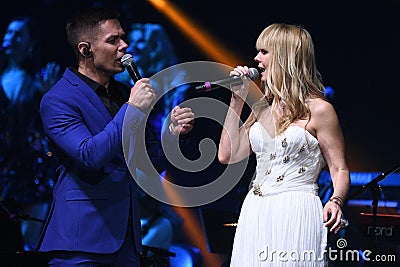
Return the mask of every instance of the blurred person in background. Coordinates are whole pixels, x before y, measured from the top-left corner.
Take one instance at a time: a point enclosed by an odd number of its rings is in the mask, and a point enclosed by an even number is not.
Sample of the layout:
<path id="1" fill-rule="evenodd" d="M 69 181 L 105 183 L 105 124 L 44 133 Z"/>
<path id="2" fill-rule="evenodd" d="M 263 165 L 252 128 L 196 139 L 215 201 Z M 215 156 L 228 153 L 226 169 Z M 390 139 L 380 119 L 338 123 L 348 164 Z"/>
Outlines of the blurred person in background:
<path id="1" fill-rule="evenodd" d="M 39 112 L 39 103 L 44 93 L 49 89 L 59 76 L 59 65 L 54 62 L 50 62 L 43 67 L 41 57 L 41 50 L 40 25 L 34 18 L 27 16 L 19 16 L 12 19 L 9 23 L 3 36 L 0 55 L 0 199 L 6 201 L 15 201 L 17 210 L 10 208 L 9 212 L 13 213 L 14 221 L 20 222 L 22 217 L 21 224 L 25 250 L 33 249 L 39 235 L 42 224 L 38 221 L 30 220 L 30 218 L 44 218 L 47 212 L 51 196 L 53 172 L 54 168 L 51 151 L 49 151 L 44 137 L 42 124 Z"/>

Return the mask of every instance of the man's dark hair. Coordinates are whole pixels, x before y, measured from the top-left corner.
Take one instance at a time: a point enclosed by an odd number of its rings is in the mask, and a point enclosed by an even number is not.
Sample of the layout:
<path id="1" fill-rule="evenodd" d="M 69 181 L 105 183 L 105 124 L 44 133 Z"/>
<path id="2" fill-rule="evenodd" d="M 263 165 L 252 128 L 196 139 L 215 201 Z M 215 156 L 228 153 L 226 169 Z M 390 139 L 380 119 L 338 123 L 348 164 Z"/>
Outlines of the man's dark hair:
<path id="1" fill-rule="evenodd" d="M 87 8 L 80 11 L 68 20 L 66 26 L 67 39 L 69 44 L 75 53 L 79 55 L 78 47 L 79 42 L 84 41 L 89 42 L 88 38 L 91 36 L 95 36 L 95 33 L 101 22 L 106 20 L 119 19 L 120 13 L 116 10 L 104 7 L 90 7 L 92 8 Z"/>

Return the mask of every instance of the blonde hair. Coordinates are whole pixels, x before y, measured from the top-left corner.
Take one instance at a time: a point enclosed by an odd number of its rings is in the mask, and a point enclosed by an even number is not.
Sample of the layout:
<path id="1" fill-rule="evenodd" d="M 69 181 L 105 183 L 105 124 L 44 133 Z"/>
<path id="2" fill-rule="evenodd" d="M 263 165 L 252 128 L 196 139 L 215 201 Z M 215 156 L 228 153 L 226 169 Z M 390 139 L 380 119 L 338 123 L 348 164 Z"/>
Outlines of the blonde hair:
<path id="1" fill-rule="evenodd" d="M 278 105 L 283 105 L 286 113 L 277 120 L 277 132 L 279 133 L 283 131 L 292 123 L 297 120 L 306 118 L 310 119 L 310 111 L 305 101 L 306 99 L 315 97 L 322 98 L 325 96 L 325 89 L 322 82 L 322 78 L 316 67 L 314 47 L 312 39 L 309 33 L 301 26 L 276 23 L 265 28 L 259 36 L 256 43 L 256 47 L 258 51 L 265 50 L 270 54 L 270 59 L 267 74 L 267 81 L 261 85 L 265 88 L 264 98 L 255 103 L 253 107 L 253 111 L 245 125 L 247 127 L 251 126 L 256 120 L 259 112 L 266 106 L 271 105 L 273 110 L 277 110 Z"/>

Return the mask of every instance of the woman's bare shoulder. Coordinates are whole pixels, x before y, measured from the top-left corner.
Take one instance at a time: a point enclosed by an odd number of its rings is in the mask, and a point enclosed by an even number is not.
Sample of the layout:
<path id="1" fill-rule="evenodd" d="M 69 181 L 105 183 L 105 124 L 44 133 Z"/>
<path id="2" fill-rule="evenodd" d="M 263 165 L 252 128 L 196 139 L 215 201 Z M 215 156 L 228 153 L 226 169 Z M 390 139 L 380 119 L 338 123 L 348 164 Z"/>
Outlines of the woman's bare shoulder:
<path id="1" fill-rule="evenodd" d="M 311 114 L 320 115 L 318 116 L 325 115 L 329 115 L 336 112 L 335 111 L 334 108 L 332 104 L 326 100 L 322 98 L 309 98 L 311 99 L 307 99 L 307 103 L 310 109 L 311 113 Z"/>

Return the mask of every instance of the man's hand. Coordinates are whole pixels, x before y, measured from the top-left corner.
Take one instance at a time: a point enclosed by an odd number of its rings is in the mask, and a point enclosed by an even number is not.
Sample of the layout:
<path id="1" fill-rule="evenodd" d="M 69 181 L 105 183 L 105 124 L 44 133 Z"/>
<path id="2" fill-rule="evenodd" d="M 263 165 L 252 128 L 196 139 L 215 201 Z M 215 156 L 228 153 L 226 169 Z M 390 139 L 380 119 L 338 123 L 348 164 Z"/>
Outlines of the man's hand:
<path id="1" fill-rule="evenodd" d="M 135 84 L 131 89 L 131 91 L 128 103 L 131 105 L 136 107 L 143 111 L 149 107 L 155 100 L 156 99 L 156 95 L 150 83 L 148 78 L 143 78 L 139 80 L 135 83 Z"/>
<path id="2" fill-rule="evenodd" d="M 187 107 L 183 108 L 178 107 L 180 106 L 175 106 L 172 111 L 171 114 L 171 124 L 169 125 L 169 129 L 175 136 L 184 135 L 188 133 L 192 130 L 194 121 L 194 114 L 191 109 Z"/>

